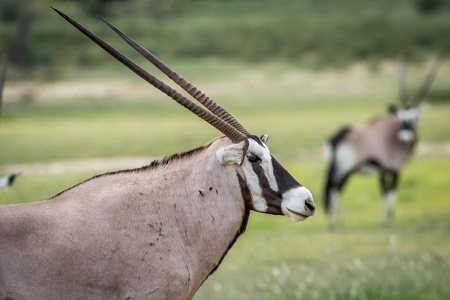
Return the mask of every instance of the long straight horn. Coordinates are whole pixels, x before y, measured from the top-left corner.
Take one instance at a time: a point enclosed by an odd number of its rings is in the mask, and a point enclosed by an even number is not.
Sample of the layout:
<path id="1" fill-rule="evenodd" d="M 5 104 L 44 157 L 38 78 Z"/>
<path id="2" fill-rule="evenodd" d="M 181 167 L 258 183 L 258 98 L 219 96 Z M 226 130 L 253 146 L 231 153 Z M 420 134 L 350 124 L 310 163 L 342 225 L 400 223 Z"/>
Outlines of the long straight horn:
<path id="1" fill-rule="evenodd" d="M 406 79 L 405 70 L 405 62 L 404 55 L 398 55 L 397 59 L 398 69 L 398 83 L 400 100 L 402 107 L 407 107 L 408 96 L 407 93 L 406 83 L 405 77 Z"/>
<path id="2" fill-rule="evenodd" d="M 3 90 L 6 79 L 6 74 L 8 61 L 8 57 L 5 57 L 3 60 L 1 69 L 0 80 L 0 119 L 1 117 L 1 111 L 3 96 Z"/>
<path id="3" fill-rule="evenodd" d="M 52 7 L 51 8 L 53 9 L 75 27 L 111 55 L 139 76 L 183 106 L 210 124 L 221 132 L 235 143 L 238 143 L 247 139 L 246 135 L 245 135 L 221 119 L 191 101 L 143 69 L 137 65 L 125 56 L 75 21 L 60 11 Z"/>
<path id="4" fill-rule="evenodd" d="M 214 114 L 228 123 L 245 135 L 249 134 L 239 122 L 229 113 L 219 105 L 178 74 L 153 54 L 144 48 L 120 30 L 102 17 L 97 16 L 133 48 L 165 74 L 198 101 Z"/>
<path id="5" fill-rule="evenodd" d="M 412 104 L 414 106 L 416 105 L 424 99 L 430 88 L 437 73 L 443 64 L 444 62 L 444 55 L 442 52 L 441 54 L 437 56 L 433 63 L 431 67 L 420 88 L 414 98 Z"/>

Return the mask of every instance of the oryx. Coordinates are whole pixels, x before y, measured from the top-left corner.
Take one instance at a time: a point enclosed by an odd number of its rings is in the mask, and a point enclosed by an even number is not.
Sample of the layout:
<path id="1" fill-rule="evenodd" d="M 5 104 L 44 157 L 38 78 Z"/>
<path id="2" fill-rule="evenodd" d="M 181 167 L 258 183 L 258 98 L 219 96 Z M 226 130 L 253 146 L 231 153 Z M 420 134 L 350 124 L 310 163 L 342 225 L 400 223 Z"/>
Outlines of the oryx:
<path id="1" fill-rule="evenodd" d="M 3 90 L 6 79 L 7 64 L 8 60 L 9 59 L 5 58 L 2 63 L 2 66 L 0 74 L 0 119 L 1 117 L 3 94 Z M 15 181 L 15 180 L 20 173 L 16 172 L 17 173 L 10 174 L 3 177 L 0 177 L 0 190 L 3 190 L 9 188 Z"/>
<path id="2" fill-rule="evenodd" d="M 443 62 L 443 56 L 439 56 L 434 62 L 425 79 L 413 100 L 409 102 L 405 82 L 405 71 L 403 58 L 399 57 L 398 63 L 399 67 L 398 77 L 401 107 L 390 106 L 388 115 L 376 119 L 365 125 L 353 128 L 347 127 L 341 129 L 329 139 L 325 149 L 329 161 L 324 190 L 324 200 L 325 208 L 330 218 L 330 226 L 334 225 L 339 215 L 340 203 L 340 193 L 349 176 L 357 172 L 363 173 L 373 171 L 379 174 L 382 198 L 385 204 L 385 223 L 389 224 L 393 220 L 396 197 L 396 187 L 401 169 L 412 153 L 417 141 L 417 124 L 419 115 L 425 111 L 428 105 L 422 102 L 428 91 L 436 74 Z"/>
<path id="3" fill-rule="evenodd" d="M 20 173 L 18 172 L 16 172 L 9 175 L 4 176 L 0 178 L 0 190 L 8 189 L 15 181 L 17 177 Z"/>
<path id="4" fill-rule="evenodd" d="M 250 210 L 272 214 L 289 216 L 295 222 L 302 221 L 315 214 L 315 207 L 311 193 L 301 185 L 272 157 L 266 144 L 268 136 L 259 137 L 249 134 L 231 115 L 155 57 L 109 24 L 136 49 L 144 54 L 149 60 L 207 108 L 202 108 L 144 70 L 64 14 L 56 10 L 64 18 L 130 69 L 176 101 L 219 130 L 225 135 L 191 151 L 170 156 L 142 168 L 99 175 L 68 189 L 45 201 L 28 204 L 0 206 L 0 299 L 190 299 L 205 280 L 217 267 L 237 238 L 246 228 Z"/>

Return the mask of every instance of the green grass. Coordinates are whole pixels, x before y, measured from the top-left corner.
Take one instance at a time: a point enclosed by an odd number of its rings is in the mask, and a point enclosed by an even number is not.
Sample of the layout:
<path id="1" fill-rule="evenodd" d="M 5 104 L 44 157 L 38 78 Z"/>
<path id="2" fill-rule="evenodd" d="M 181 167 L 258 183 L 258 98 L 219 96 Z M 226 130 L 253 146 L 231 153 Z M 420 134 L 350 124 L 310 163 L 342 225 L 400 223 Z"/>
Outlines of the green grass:
<path id="1" fill-rule="evenodd" d="M 269 231 L 250 232 L 237 243 L 216 273 L 211 276 L 200 290 L 194 299 L 446 299 L 450 292 L 447 282 L 449 269 L 448 261 L 449 231 L 448 223 L 446 227 L 423 229 L 417 226 L 399 227 L 387 229 L 374 229 L 360 228 L 331 233 L 327 231 L 304 232 L 299 228 L 297 232 Z M 249 231 L 253 228 L 251 223 Z"/>
<path id="2" fill-rule="evenodd" d="M 238 63 L 234 61 L 212 59 L 183 62 L 167 62 L 187 78 L 237 117 L 250 132 L 259 135 L 267 133 L 271 136 L 270 147 L 273 152 L 281 157 L 295 157 L 298 149 L 319 149 L 327 138 L 343 125 L 356 125 L 366 122 L 375 116 L 384 114 L 388 103 L 396 103 L 395 67 L 390 61 L 386 67 L 372 71 L 361 65 L 344 71 L 310 72 L 282 62 L 270 62 L 265 64 Z M 40 99 L 37 95 L 26 102 L 20 97 L 5 100 L 0 133 L 0 140 L 8 140 L 8 147 L 0 147 L 0 164 L 96 157 L 133 156 L 158 156 L 188 150 L 217 137 L 217 132 L 162 95 L 152 94 L 148 98 L 128 96 L 101 98 L 85 97 Z M 431 98 L 431 107 L 421 119 L 419 131 L 423 142 L 450 141 L 448 118 L 450 110 L 450 102 L 440 99 L 434 102 Z M 111 81 L 101 80 L 106 89 L 124 81 L 141 89 L 141 80 L 132 77 L 130 72 L 120 66 L 115 71 L 103 70 Z M 408 80 L 412 93 L 423 78 L 427 65 L 410 65 Z M 446 79 L 450 74 L 450 70 L 445 64 L 434 84 L 436 90 L 447 90 Z M 64 82 L 80 84 L 94 80 L 85 69 L 78 78 L 65 78 Z M 10 83 L 18 88 L 21 83 Z M 144 91 L 155 91 L 145 86 Z"/>
<path id="3" fill-rule="evenodd" d="M 374 177 L 352 177 L 343 195 L 343 224 L 333 232 L 329 231 L 322 207 L 321 193 L 326 165 L 321 156 L 321 148 L 327 137 L 343 124 L 358 124 L 384 113 L 386 104 L 396 100 L 395 68 L 391 61 L 373 71 L 357 65 L 347 70 L 312 72 L 278 61 L 259 64 L 213 59 L 209 60 L 173 61 L 172 65 L 236 116 L 251 133 L 270 135 L 269 146 L 273 155 L 305 186 L 313 193 L 318 209 L 317 215 L 300 224 L 294 224 L 288 218 L 252 213 L 247 231 L 230 251 L 219 268 L 202 286 L 194 299 L 450 299 L 449 277 L 450 271 L 450 206 L 448 202 L 450 164 L 449 155 L 423 155 L 413 157 L 401 175 L 395 224 L 388 228 L 381 226 L 382 206 L 379 199 L 378 180 Z M 23 172 L 12 189 L 0 193 L 0 204 L 37 201 L 48 198 L 96 174 L 92 171 L 51 173 L 36 169 L 35 162 L 44 168 L 50 162 L 93 158 L 138 157 L 156 157 L 192 149 L 217 137 L 219 133 L 162 96 L 119 96 L 94 98 L 90 97 L 41 98 L 36 94 L 28 101 L 7 91 L 0 126 L 0 175 L 16 169 Z M 438 144 L 450 142 L 450 103 L 446 92 L 440 93 L 420 122 L 421 141 Z M 101 69 L 91 74 L 86 70 L 64 76 L 64 81 L 52 84 L 90 82 L 99 77 L 99 83 L 119 84 L 124 80 L 141 90 L 140 81 L 134 81 L 131 75 L 111 65 L 104 76 Z M 419 83 L 424 73 L 424 65 L 410 67 L 409 83 L 412 88 Z M 435 84 L 436 91 L 446 91 L 450 69 L 445 65 Z M 23 83 L 9 82 L 13 86 L 18 87 Z"/>

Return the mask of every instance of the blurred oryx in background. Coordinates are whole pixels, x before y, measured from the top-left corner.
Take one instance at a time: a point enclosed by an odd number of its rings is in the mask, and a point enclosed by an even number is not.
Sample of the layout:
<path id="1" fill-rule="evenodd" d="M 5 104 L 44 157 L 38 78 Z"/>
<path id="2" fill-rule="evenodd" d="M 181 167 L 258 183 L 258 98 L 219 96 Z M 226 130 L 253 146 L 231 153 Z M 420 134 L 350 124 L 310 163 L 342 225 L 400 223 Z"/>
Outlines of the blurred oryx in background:
<path id="1" fill-rule="evenodd" d="M 398 58 L 398 79 L 400 99 L 400 107 L 398 108 L 394 105 L 390 105 L 386 116 L 380 117 L 365 125 L 353 128 L 347 127 L 342 128 L 328 140 L 325 151 L 329 161 L 324 190 L 325 209 L 330 219 L 330 226 L 334 225 L 339 217 L 340 203 L 340 193 L 349 176 L 357 172 L 366 173 L 375 171 L 380 177 L 381 195 L 385 205 L 385 224 L 391 223 L 394 217 L 396 197 L 396 189 L 399 175 L 403 166 L 411 155 L 418 139 L 417 130 L 418 117 L 425 111 L 428 105 L 423 101 L 439 69 L 443 63 L 443 55 L 437 57 L 414 98 L 409 100 L 405 83 L 405 68 L 403 56 Z"/>

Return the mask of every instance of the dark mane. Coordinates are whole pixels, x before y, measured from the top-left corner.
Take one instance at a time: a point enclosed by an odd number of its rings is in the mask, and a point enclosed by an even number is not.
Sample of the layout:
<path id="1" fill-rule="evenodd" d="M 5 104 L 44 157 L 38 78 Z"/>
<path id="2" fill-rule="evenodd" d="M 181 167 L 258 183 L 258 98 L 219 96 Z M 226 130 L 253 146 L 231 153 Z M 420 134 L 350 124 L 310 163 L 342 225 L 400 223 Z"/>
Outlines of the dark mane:
<path id="1" fill-rule="evenodd" d="M 328 143 L 332 146 L 333 149 L 342 141 L 351 130 L 351 127 L 347 126 L 346 126 L 342 128 L 332 136 L 328 139 Z"/>
<path id="2" fill-rule="evenodd" d="M 172 162 L 192 157 L 196 154 L 201 152 L 209 147 L 212 143 L 212 142 L 189 151 L 188 151 L 167 156 L 159 160 L 154 160 L 148 165 L 139 168 L 122 170 L 117 171 L 109 172 L 102 174 L 96 175 L 69 188 L 48 199 L 53 199 L 68 191 L 77 187 L 89 181 L 102 177 L 109 176 L 113 176 L 118 174 L 127 173 L 137 173 L 149 171 L 156 169 L 161 166 L 165 166 Z"/>

